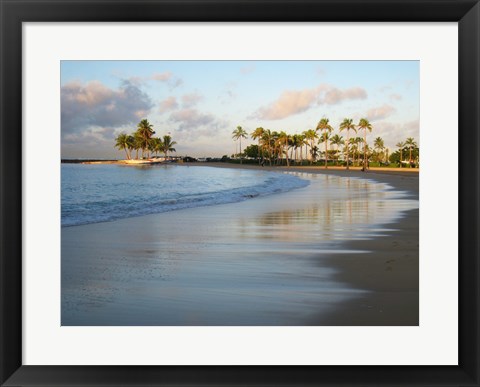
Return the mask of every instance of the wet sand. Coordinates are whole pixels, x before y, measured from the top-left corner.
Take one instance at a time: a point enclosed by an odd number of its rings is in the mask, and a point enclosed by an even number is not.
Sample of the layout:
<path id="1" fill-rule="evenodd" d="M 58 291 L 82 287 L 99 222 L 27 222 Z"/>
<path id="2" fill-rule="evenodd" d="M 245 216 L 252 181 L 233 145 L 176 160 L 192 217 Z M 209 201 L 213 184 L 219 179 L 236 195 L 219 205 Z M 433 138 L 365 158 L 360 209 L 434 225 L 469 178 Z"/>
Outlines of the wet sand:
<path id="1" fill-rule="evenodd" d="M 329 265 L 337 269 L 335 276 L 337 280 L 368 291 L 352 301 L 339 303 L 331 314 L 317 316 L 317 324 L 334 326 L 345 325 L 354 326 L 359 325 L 410 326 L 419 324 L 419 208 L 403 212 L 402 218 L 396 222 L 390 231 L 383 236 L 374 240 L 348 242 L 348 247 L 354 250 L 364 250 L 371 251 L 360 260 L 350 254 L 341 254 L 329 260 Z M 348 172 L 343 168 L 304 167 L 266 167 L 234 164 L 238 168 L 265 168 L 275 170 L 298 171 L 347 177 L 347 176 L 370 179 L 388 184 L 398 190 L 405 191 L 412 199 L 419 200 L 419 169 L 404 169 L 373 168 L 364 173 L 358 168 L 351 168 Z M 216 163 L 215 167 L 225 167 L 225 164 Z"/>
<path id="2" fill-rule="evenodd" d="M 418 172 L 363 172 L 304 167 L 281 168 L 290 172 L 300 171 L 311 174 L 312 184 L 307 188 L 238 203 L 184 210 L 96 224 L 62 228 L 62 325 L 418 325 Z M 365 178 L 387 184 L 404 193 L 399 197 L 365 182 Z M 333 194 L 325 205 L 318 205 L 319 187 L 330 184 Z M 207 166 L 229 167 L 233 165 L 206 163 Z M 370 196 L 368 200 L 362 199 L 362 193 L 367 190 Z M 232 166 L 236 167 L 270 169 L 254 166 Z M 351 192 L 345 197 L 340 197 L 345 190 Z"/>

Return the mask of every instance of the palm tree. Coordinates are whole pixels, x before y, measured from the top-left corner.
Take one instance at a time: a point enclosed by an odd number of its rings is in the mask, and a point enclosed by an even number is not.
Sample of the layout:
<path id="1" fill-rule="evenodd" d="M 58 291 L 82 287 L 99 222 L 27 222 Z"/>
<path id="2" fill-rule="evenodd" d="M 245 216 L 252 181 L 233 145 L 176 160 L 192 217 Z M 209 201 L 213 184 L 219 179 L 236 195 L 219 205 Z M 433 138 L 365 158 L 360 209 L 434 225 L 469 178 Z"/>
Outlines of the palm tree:
<path id="1" fill-rule="evenodd" d="M 312 148 L 311 146 L 310 153 L 312 157 L 312 160 L 315 161 L 318 155 L 318 150 L 319 150 L 317 146 L 313 146 Z"/>
<path id="2" fill-rule="evenodd" d="M 295 153 L 294 152 L 295 157 L 294 155 L 295 165 L 297 162 L 298 154 L 298 150 L 300 147 L 300 158 L 302 158 L 303 137 L 303 136 L 299 134 L 294 134 L 292 137 L 292 147 Z"/>
<path id="3" fill-rule="evenodd" d="M 333 131 L 333 127 L 329 124 L 329 119 L 325 118 L 322 118 L 317 125 L 316 129 L 318 130 L 322 130 L 323 132 L 323 137 L 322 141 L 325 142 L 325 169 L 328 168 L 328 138 L 329 138 L 328 134 L 332 131 Z"/>
<path id="4" fill-rule="evenodd" d="M 153 129 L 153 125 L 149 123 L 147 119 L 144 119 L 140 121 L 140 122 L 137 126 L 137 132 L 141 141 L 140 143 L 142 151 L 142 157 L 145 150 L 148 150 L 150 146 L 150 141 L 152 137 L 155 132 Z M 147 157 L 149 156 L 147 153 Z"/>
<path id="5" fill-rule="evenodd" d="M 300 149 L 300 160 L 302 166 L 303 164 L 303 146 L 307 147 L 306 139 L 304 134 L 299 134 L 298 137 L 298 146 Z"/>
<path id="6" fill-rule="evenodd" d="M 354 130 L 356 133 L 356 127 L 353 123 L 352 119 L 345 118 L 340 125 L 340 131 L 345 130 L 347 131 L 346 147 L 347 161 L 346 169 L 349 169 L 349 148 L 348 150 L 349 144 L 349 130 Z"/>
<path id="7" fill-rule="evenodd" d="M 290 141 L 290 137 L 285 131 L 281 131 L 279 134 L 278 139 L 279 147 L 281 156 L 283 159 L 283 154 L 285 154 L 287 167 L 289 167 L 288 148 L 289 143 Z"/>
<path id="8" fill-rule="evenodd" d="M 177 144 L 174 140 L 173 142 L 172 139 L 170 135 L 164 135 L 163 138 L 161 149 L 165 156 L 165 160 L 166 158 L 167 160 L 168 152 L 176 152 L 176 149 L 172 147 Z"/>
<path id="9" fill-rule="evenodd" d="M 358 128 L 364 130 L 364 167 L 366 170 L 367 166 L 367 153 L 366 146 L 367 148 L 366 136 L 367 130 L 371 132 L 372 130 L 372 126 L 370 122 L 365 118 L 361 118 L 358 125 Z"/>
<path id="10" fill-rule="evenodd" d="M 357 165 L 357 167 L 360 163 L 360 144 L 361 144 L 365 141 L 360 137 L 354 137 L 356 138 L 351 138 L 350 141 L 352 145 L 353 151 L 352 149 L 353 157 L 353 163 Z"/>
<path id="11" fill-rule="evenodd" d="M 264 127 L 257 127 L 251 134 L 251 138 L 254 140 L 258 140 L 258 146 L 260 151 L 261 157 L 261 162 L 259 158 L 259 163 L 262 162 L 263 164 L 263 147 L 261 146 L 261 142 L 265 132 L 266 131 L 262 128 Z"/>
<path id="12" fill-rule="evenodd" d="M 409 162 L 411 166 L 412 160 L 412 148 L 416 148 L 418 146 L 413 138 L 407 138 L 407 140 L 405 142 L 405 147 L 406 145 L 409 149 Z"/>
<path id="13" fill-rule="evenodd" d="M 163 144 L 161 139 L 157 137 L 152 137 L 150 143 L 150 151 L 153 153 L 158 154 L 158 152 L 161 152 L 162 146 Z"/>
<path id="14" fill-rule="evenodd" d="M 272 137 L 272 133 L 270 129 L 265 129 L 264 132 L 262 136 L 262 141 L 263 147 L 266 147 L 269 161 L 269 165 L 272 166 L 272 148 L 271 150 L 272 143 L 271 145 Z"/>
<path id="15" fill-rule="evenodd" d="M 310 129 L 304 132 L 304 133 L 306 141 L 310 141 L 310 145 L 309 143 L 310 149 L 310 153 L 312 156 L 311 160 L 311 164 L 313 164 L 313 159 L 314 159 L 313 155 L 312 150 L 314 146 L 315 139 L 318 139 L 318 136 L 316 131 L 312 129 Z M 317 147 L 317 151 L 318 153 L 318 149 Z"/>
<path id="16" fill-rule="evenodd" d="M 241 140 L 242 138 L 246 139 L 247 137 L 247 133 L 241 126 L 237 126 L 237 127 L 232 133 L 232 138 L 236 140 L 240 140 L 240 162 L 242 165 L 242 155 Z"/>
<path id="17" fill-rule="evenodd" d="M 135 137 L 132 135 L 128 135 L 128 139 L 127 141 L 128 145 L 128 149 L 130 157 L 131 160 L 131 153 L 135 148 Z"/>
<path id="18" fill-rule="evenodd" d="M 375 149 L 379 154 L 382 153 L 385 147 L 384 146 L 384 142 L 382 138 L 381 137 L 377 137 L 374 141 L 374 147 Z M 383 162 L 383 158 L 382 156 L 382 160 Z"/>
<path id="19" fill-rule="evenodd" d="M 338 135 L 339 134 L 336 134 L 330 138 L 330 144 L 332 145 L 336 145 L 335 157 L 336 159 L 336 165 L 338 165 L 338 158 L 339 146 L 343 144 L 344 144 L 343 137 Z"/>
<path id="20" fill-rule="evenodd" d="M 279 163 L 280 151 L 279 147 L 280 148 L 282 144 L 278 142 L 279 134 L 277 131 L 273 131 L 272 133 L 271 131 L 270 142 L 270 147 L 272 152 L 272 156 L 273 158 L 274 156 L 276 165 L 280 164 Z"/>
<path id="21" fill-rule="evenodd" d="M 138 131 L 134 133 L 133 138 L 133 148 L 135 149 L 136 153 L 136 154 L 135 158 L 138 159 L 138 152 L 141 148 L 142 150 L 142 158 L 143 156 L 143 151 L 142 147 L 143 143 L 143 140 L 141 136 L 138 132 Z"/>
<path id="22" fill-rule="evenodd" d="M 406 145 L 404 142 L 399 142 L 395 145 L 399 148 L 400 154 L 400 168 L 402 167 L 403 151 L 403 150 Z"/>
<path id="23" fill-rule="evenodd" d="M 327 144 L 330 138 L 329 136 L 329 132 L 323 132 L 320 136 L 318 143 L 325 143 L 325 162 L 327 162 L 328 158 L 328 149 Z M 327 168 L 327 165 L 325 165 L 324 168 Z"/>
<path id="24" fill-rule="evenodd" d="M 120 150 L 125 150 L 126 155 L 127 159 L 130 159 L 130 155 L 128 151 L 129 149 L 130 144 L 129 141 L 129 137 L 127 134 L 123 133 L 120 133 L 115 139 L 116 142 L 114 147 L 118 148 Z"/>

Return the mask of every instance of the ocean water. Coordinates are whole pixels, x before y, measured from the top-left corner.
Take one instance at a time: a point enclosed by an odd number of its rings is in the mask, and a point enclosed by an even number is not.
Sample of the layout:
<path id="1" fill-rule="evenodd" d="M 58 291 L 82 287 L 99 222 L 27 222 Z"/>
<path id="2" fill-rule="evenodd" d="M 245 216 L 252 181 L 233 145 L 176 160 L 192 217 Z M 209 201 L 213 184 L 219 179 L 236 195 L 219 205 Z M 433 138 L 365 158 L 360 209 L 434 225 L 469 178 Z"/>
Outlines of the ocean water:
<path id="1" fill-rule="evenodd" d="M 307 186 L 310 182 L 296 176 L 269 172 L 237 169 L 179 166 L 172 165 L 138 166 L 66 164 L 61 165 L 61 227 L 110 221 L 143 215 L 166 212 L 181 209 L 238 202 Z"/>
<path id="2" fill-rule="evenodd" d="M 62 192 L 71 212 L 64 214 L 70 222 L 91 223 L 62 229 L 61 262 L 62 311 L 61 324 L 67 326 L 286 326 L 321 325 L 324 318 L 332 314 L 340 304 L 362 299 L 368 290 L 338 280 L 339 267 L 334 264 L 338 259 L 362 262 L 371 254 L 368 249 L 352 248 L 351 242 L 380 239 L 395 232 L 397 222 L 410 210 L 418 209 L 418 200 L 407 192 L 395 190 L 386 184 L 364 179 L 323 175 L 180 166 L 164 166 L 141 168 L 110 165 L 65 165 L 61 181 L 70 192 Z M 418 259 L 418 246 L 411 251 L 403 250 L 394 260 Z M 161 215 L 133 216 L 146 212 L 171 211 Z M 172 196 L 171 202 L 165 202 L 160 193 Z M 119 216 L 125 217 L 114 222 L 104 223 Z M 348 319 L 337 324 L 349 325 Z M 101 211 L 90 211 L 92 205 Z M 193 196 L 196 200 L 184 200 Z"/>

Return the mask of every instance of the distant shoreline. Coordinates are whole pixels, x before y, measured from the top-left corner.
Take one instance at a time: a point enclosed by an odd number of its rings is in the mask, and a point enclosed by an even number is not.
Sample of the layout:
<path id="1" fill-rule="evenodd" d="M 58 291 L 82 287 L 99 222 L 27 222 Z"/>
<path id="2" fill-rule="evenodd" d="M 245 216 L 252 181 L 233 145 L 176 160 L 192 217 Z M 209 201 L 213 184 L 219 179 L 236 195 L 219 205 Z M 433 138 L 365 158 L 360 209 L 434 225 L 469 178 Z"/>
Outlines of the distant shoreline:
<path id="1" fill-rule="evenodd" d="M 368 178 L 370 173 L 376 173 L 387 174 L 391 172 L 395 175 L 402 174 L 406 174 L 410 176 L 414 176 L 419 174 L 419 168 L 398 168 L 376 167 L 372 167 L 367 170 L 367 172 L 363 172 L 361 167 L 352 167 L 351 165 L 349 171 L 345 167 L 335 166 L 330 166 L 326 169 L 322 166 L 314 166 L 306 165 L 302 166 L 294 165 L 288 167 L 286 166 L 264 166 L 249 164 L 241 164 L 221 162 L 194 162 L 190 163 L 181 163 L 177 165 L 196 166 L 204 166 L 222 168 L 235 168 L 252 169 L 287 172 L 297 172 L 314 173 L 333 174 L 341 176 L 350 176 L 354 174 L 360 177 Z"/>
<path id="2" fill-rule="evenodd" d="M 256 169 L 264 170 L 287 171 L 307 172 L 318 171 L 322 173 L 344 171 L 347 173 L 355 171 L 361 171 L 363 167 L 350 166 L 349 170 L 341 166 L 329 166 L 326 170 L 324 166 L 316 165 L 304 165 L 278 166 L 263 166 L 255 164 L 242 164 L 227 162 L 212 161 L 178 162 L 159 160 L 113 160 L 91 159 L 62 159 L 61 164 L 91 164 L 96 165 L 106 164 L 129 165 L 141 165 L 168 164 L 192 166 L 205 166 L 227 168 L 233 168 Z M 370 167 L 366 172 L 378 172 L 385 173 L 392 172 L 394 173 L 419 174 L 419 168 L 403 168 L 381 167 Z"/>

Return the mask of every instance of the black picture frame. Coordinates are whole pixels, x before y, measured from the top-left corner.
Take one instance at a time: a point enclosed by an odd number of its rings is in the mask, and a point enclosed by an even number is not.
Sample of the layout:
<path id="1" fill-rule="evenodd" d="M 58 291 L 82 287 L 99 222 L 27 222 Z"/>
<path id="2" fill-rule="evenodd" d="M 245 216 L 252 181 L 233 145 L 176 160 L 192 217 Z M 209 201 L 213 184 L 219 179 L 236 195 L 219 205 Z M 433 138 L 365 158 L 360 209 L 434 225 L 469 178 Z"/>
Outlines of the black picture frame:
<path id="1" fill-rule="evenodd" d="M 480 145 L 479 140 L 480 98 L 479 72 L 480 66 L 480 6 L 477 0 L 356 0 L 270 0 L 251 1 L 247 0 L 138 0 L 111 1 L 73 0 L 0 0 L 1 26 L 0 183 L 0 225 L 0 301 L 0 382 L 2 386 L 197 386 L 240 386 L 365 385 L 410 385 L 479 386 L 479 245 L 478 238 Z M 80 21 L 100 22 L 200 21 L 219 22 L 261 21 L 310 22 L 320 21 L 377 22 L 459 22 L 459 230 L 459 366 L 209 366 L 22 366 L 22 22 L 76 22 Z"/>

